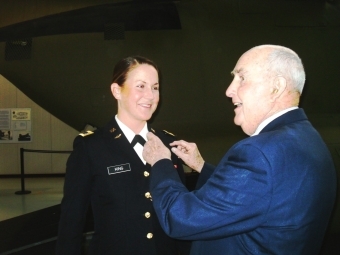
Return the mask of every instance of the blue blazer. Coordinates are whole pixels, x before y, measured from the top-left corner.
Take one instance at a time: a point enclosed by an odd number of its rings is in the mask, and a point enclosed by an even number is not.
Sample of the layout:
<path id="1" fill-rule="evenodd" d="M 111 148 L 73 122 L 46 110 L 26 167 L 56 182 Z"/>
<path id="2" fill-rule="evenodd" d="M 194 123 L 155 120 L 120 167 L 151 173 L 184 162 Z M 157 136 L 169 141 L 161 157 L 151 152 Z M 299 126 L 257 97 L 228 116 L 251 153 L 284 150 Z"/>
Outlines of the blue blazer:
<path id="1" fill-rule="evenodd" d="M 203 168 L 198 181 L 196 190 L 189 192 L 181 182 L 170 160 L 164 159 L 157 162 L 152 168 L 150 188 L 153 199 L 153 204 L 162 227 L 169 236 L 176 238 L 190 240 L 194 240 L 190 255 L 237 255 L 250 254 L 311 255 L 319 253 L 335 200 L 336 190 L 336 178 L 334 165 L 329 151 L 319 134 L 312 126 L 302 109 L 297 109 L 286 113 L 268 124 L 259 135 L 247 138 L 235 144 L 225 155 L 216 168 L 206 163 Z"/>

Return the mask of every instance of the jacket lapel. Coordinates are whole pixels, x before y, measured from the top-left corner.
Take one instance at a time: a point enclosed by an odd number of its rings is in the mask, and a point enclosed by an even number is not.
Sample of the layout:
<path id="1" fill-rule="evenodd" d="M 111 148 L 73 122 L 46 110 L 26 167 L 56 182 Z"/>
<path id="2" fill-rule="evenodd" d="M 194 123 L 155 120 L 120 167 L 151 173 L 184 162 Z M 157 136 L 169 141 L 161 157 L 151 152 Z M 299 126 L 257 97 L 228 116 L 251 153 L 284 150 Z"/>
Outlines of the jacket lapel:
<path id="1" fill-rule="evenodd" d="M 112 153 L 120 154 L 123 157 L 130 161 L 132 161 L 135 163 L 140 163 L 144 165 L 143 163 L 133 148 L 124 134 L 119 127 L 114 117 L 113 117 L 109 123 L 103 128 L 103 135 L 104 141 Z"/>
<path id="2" fill-rule="evenodd" d="M 277 129 L 281 127 L 295 122 L 300 121 L 308 120 L 308 119 L 303 109 L 299 108 L 294 110 L 293 110 L 286 113 L 282 115 L 275 119 L 262 129 L 260 133 L 266 132 Z"/>

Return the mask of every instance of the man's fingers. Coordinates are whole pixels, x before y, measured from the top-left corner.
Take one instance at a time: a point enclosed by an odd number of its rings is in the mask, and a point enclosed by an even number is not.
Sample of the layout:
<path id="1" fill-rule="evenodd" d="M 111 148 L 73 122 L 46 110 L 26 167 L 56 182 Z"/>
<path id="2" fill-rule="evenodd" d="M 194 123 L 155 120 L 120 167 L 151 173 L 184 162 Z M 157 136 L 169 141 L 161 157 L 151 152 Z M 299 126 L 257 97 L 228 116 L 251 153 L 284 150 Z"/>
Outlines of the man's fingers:
<path id="1" fill-rule="evenodd" d="M 187 147 L 179 146 L 176 148 L 184 153 L 188 153 L 189 151 L 189 149 Z"/>
<path id="2" fill-rule="evenodd" d="M 152 140 L 156 138 L 158 136 L 155 136 L 152 132 L 148 132 L 147 134 L 147 138 L 148 140 Z"/>
<path id="3" fill-rule="evenodd" d="M 169 144 L 172 146 L 180 146 L 187 147 L 188 144 L 189 143 L 183 140 L 175 140 L 177 141 L 173 141 L 173 142 Z"/>
<path id="4" fill-rule="evenodd" d="M 182 157 L 186 154 L 183 152 L 179 149 L 175 147 L 172 147 L 171 150 L 174 154 L 180 158 L 184 158 Z"/>

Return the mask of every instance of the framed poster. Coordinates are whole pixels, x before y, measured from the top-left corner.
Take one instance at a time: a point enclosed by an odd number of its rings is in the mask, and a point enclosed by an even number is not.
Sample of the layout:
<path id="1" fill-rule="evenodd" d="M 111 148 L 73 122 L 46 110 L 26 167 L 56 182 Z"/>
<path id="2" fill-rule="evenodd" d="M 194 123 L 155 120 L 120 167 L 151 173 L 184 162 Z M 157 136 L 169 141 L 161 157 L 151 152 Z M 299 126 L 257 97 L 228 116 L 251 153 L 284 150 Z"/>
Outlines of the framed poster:
<path id="1" fill-rule="evenodd" d="M 31 108 L 0 108 L 0 143 L 26 143 L 32 141 L 32 127 Z"/>

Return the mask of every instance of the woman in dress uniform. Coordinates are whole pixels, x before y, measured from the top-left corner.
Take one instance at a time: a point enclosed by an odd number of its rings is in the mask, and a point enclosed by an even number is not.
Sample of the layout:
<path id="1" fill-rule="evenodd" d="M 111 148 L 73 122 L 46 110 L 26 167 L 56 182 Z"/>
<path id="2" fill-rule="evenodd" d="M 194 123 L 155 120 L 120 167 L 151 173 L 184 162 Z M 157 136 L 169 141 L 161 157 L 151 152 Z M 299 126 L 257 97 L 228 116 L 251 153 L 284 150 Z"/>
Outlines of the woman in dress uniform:
<path id="1" fill-rule="evenodd" d="M 188 243 L 172 239 L 165 234 L 161 228 L 152 205 L 152 198 L 149 192 L 150 167 L 142 157 L 143 143 L 146 138 L 147 132 L 151 131 L 161 138 L 164 144 L 169 145 L 174 139 L 173 135 L 165 131 L 158 131 L 151 128 L 147 122 L 152 116 L 156 109 L 160 98 L 159 91 L 159 78 L 157 66 L 150 60 L 140 56 L 124 58 L 118 62 L 114 69 L 111 91 L 118 104 L 118 112 L 105 127 L 77 136 L 74 141 L 73 150 L 68 160 L 64 188 L 64 195 L 61 205 L 61 213 L 56 251 L 56 255 L 74 255 L 81 254 L 82 240 L 82 232 L 86 219 L 87 210 L 91 204 L 94 221 L 94 232 L 89 249 L 90 255 L 175 255 L 188 253 Z M 176 155 L 172 155 L 173 165 L 184 182 L 184 171 L 181 163 Z"/>

